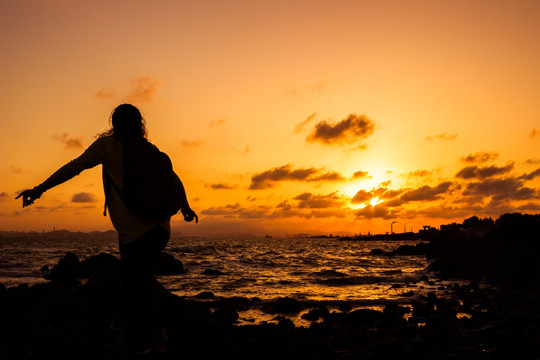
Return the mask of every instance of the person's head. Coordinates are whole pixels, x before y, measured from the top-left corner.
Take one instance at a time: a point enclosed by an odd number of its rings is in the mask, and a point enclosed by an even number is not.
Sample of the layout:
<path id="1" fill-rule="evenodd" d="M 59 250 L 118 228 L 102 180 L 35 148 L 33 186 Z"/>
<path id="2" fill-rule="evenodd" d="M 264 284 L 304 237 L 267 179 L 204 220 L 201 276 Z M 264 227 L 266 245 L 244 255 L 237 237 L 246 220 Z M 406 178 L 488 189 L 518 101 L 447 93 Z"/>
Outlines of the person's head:
<path id="1" fill-rule="evenodd" d="M 116 137 L 121 140 L 128 140 L 141 137 L 146 138 L 147 133 L 146 131 L 145 122 L 139 110 L 134 106 L 130 104 L 121 104 L 113 110 L 110 120 L 112 127 L 109 131 L 109 135 Z"/>

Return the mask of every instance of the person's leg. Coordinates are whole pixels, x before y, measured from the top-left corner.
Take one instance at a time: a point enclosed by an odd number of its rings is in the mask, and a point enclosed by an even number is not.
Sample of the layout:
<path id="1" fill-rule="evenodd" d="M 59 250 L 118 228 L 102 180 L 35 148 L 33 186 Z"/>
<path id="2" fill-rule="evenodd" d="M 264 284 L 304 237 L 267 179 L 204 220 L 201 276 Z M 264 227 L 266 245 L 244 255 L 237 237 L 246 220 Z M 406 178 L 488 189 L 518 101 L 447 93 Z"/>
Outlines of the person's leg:
<path id="1" fill-rule="evenodd" d="M 124 267 L 124 274 L 126 306 L 129 306 L 132 317 L 137 316 L 140 321 L 140 325 L 148 336 L 149 346 L 153 348 L 158 348 L 163 346 L 167 339 L 161 319 L 161 315 L 159 309 L 153 290 L 153 279 L 149 269 L 150 264 L 159 256 L 165 247 L 169 239 L 169 233 L 164 229 L 160 227 L 156 227 L 133 242 L 125 245 L 121 245 L 120 249 L 122 260 Z"/>

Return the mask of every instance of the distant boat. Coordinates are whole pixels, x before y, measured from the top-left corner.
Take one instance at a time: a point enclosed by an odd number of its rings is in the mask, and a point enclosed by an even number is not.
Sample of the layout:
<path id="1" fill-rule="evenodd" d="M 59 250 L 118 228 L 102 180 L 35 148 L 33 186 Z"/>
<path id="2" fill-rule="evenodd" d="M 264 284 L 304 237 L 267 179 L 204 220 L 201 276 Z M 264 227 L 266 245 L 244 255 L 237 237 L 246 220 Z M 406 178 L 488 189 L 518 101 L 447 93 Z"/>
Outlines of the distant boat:
<path id="1" fill-rule="evenodd" d="M 264 236 L 266 237 L 265 238 L 269 239 L 273 237 L 272 236 L 268 234 Z"/>

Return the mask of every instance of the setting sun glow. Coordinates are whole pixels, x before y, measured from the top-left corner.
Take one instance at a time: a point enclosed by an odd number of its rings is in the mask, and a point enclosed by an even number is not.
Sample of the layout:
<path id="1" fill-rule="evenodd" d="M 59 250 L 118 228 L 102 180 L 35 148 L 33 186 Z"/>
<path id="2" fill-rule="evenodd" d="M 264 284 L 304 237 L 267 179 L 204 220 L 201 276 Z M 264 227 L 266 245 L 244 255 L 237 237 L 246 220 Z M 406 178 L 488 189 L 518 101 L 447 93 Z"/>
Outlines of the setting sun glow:
<path id="1" fill-rule="evenodd" d="M 99 165 L 44 194 L 34 205 L 23 209 L 15 198 L 20 191 L 39 185 L 58 168 L 80 155 L 108 126 L 110 112 L 124 101 L 138 107 L 146 120 L 149 140 L 169 155 L 187 190 L 191 206 L 200 216 L 199 225 L 184 224 L 180 215 L 173 218 L 172 226 L 175 234 L 344 234 L 388 231 L 391 222 L 438 226 L 475 215 L 495 218 L 506 212 L 540 213 L 540 87 L 540 26 L 538 1 L 332 1 L 159 1 L 72 1 L 2 0 L 1 26 L 0 136 L 0 229 L 46 231 L 54 228 L 87 231 L 112 229 L 109 220 L 102 215 L 104 198 Z"/>

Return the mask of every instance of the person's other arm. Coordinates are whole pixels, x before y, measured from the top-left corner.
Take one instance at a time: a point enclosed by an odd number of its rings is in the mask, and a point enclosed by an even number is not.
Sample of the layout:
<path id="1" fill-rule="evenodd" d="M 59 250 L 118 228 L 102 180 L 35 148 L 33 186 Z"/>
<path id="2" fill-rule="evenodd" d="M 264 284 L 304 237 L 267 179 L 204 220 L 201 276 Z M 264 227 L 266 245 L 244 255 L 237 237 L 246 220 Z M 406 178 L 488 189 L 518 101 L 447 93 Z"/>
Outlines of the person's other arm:
<path id="1" fill-rule="evenodd" d="M 178 176 L 177 175 L 178 183 L 178 187 L 180 192 L 181 210 L 182 213 L 185 221 L 190 222 L 194 220 L 195 218 L 195 222 L 198 223 L 198 217 L 196 213 L 190 208 L 187 198 L 186 192 L 182 182 Z"/>

